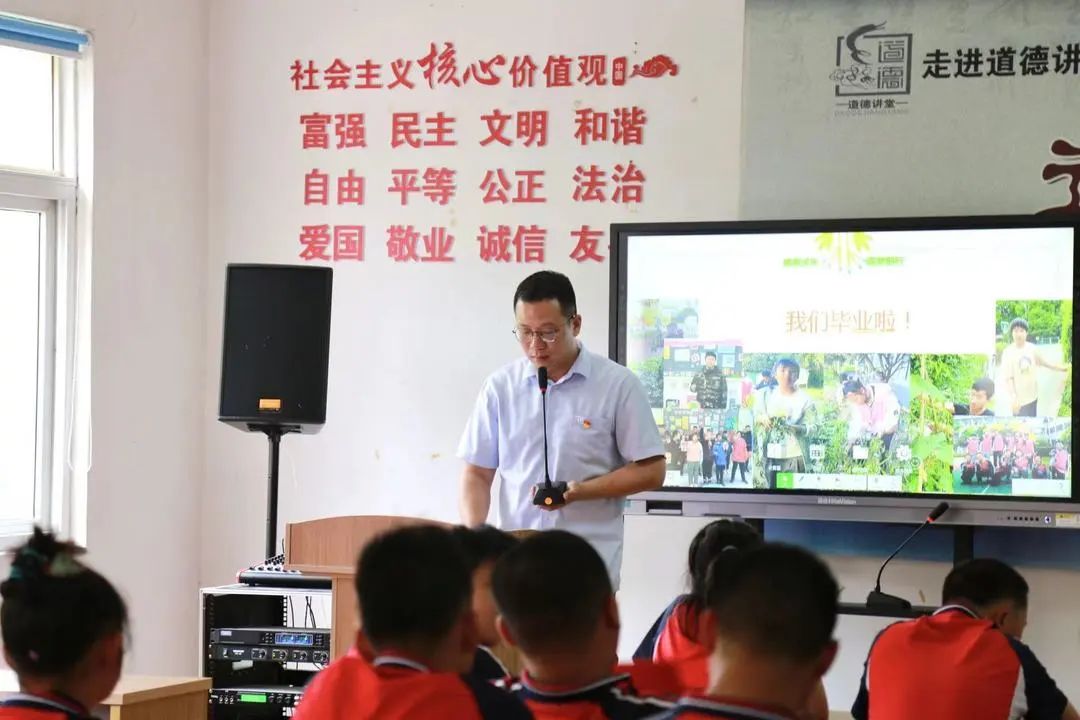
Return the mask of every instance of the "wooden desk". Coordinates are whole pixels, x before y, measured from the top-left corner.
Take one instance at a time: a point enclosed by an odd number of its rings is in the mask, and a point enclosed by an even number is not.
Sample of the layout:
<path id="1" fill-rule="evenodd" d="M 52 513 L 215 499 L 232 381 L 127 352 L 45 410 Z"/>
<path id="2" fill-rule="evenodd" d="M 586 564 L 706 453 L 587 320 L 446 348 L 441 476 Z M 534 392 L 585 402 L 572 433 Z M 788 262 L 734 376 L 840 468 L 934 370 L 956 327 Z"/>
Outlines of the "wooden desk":
<path id="1" fill-rule="evenodd" d="M 285 568 L 328 577 L 332 580 L 331 596 L 332 610 L 330 659 L 341 657 L 353 646 L 359 626 L 358 603 L 355 588 L 357 559 L 361 550 L 374 538 L 384 532 L 407 526 L 424 525 L 451 527 L 444 523 L 426 519 L 391 516 L 343 516 L 287 524 L 286 529 Z"/>
<path id="2" fill-rule="evenodd" d="M 133 675 L 122 677 L 111 695 L 103 702 L 98 714 L 111 720 L 206 720 L 208 713 L 209 692 L 211 685 L 210 678 L 177 678 Z M 0 697 L 18 692 L 18 681 L 13 671 L 3 669 L 0 673 Z"/>

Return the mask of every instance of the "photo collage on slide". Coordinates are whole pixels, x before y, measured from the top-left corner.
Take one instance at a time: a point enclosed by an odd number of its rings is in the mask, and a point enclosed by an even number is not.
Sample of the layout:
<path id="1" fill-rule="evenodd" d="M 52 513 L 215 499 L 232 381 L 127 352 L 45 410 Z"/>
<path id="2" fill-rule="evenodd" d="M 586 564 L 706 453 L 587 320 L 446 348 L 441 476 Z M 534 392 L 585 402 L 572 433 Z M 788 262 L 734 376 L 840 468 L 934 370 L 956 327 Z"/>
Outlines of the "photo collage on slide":
<path id="1" fill-rule="evenodd" d="M 664 442 L 668 464 L 665 488 L 973 495 L 1051 498 L 1072 496 L 1071 377 L 1072 339 L 1072 233 L 1068 228 L 1016 231 L 936 231 L 932 239 L 915 232 L 629 238 L 627 364 L 642 380 Z M 1004 278 L 1004 282 L 963 282 L 965 271 L 973 278 Z M 1026 265 L 1044 269 L 1036 278 L 1020 276 Z M 939 275 L 947 292 L 930 293 Z M 709 273 L 716 263 L 727 263 L 731 271 Z M 1038 232 L 1040 244 L 1020 235 Z M 829 243 L 848 245 L 840 255 Z"/>

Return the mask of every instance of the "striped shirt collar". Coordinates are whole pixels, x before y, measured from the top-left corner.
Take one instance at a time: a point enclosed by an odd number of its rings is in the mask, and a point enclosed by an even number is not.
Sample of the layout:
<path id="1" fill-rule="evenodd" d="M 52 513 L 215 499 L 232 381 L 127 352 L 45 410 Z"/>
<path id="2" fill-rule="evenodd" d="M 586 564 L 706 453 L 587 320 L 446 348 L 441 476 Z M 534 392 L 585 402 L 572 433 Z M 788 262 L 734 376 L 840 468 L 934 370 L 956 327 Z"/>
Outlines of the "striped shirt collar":
<path id="1" fill-rule="evenodd" d="M 630 679 L 630 675 L 626 673 L 611 676 L 585 686 L 568 689 L 557 689 L 539 687 L 534 680 L 529 677 L 523 670 L 519 684 L 527 693 L 538 698 L 576 700 Z"/>
<path id="2" fill-rule="evenodd" d="M 732 720 L 796 720 L 795 716 L 780 708 L 746 704 L 745 702 L 719 697 L 708 698 L 702 697 L 685 697 L 680 699 L 676 707 L 676 712 L 685 709 L 704 714 Z"/>
<path id="3" fill-rule="evenodd" d="M 567 689 L 540 689 L 523 671 L 521 679 L 509 689 L 525 701 L 557 705 L 579 703 L 596 703 L 606 706 L 613 702 L 628 708 L 634 708 L 633 713 L 649 712 L 651 717 L 654 712 L 658 713 L 673 708 L 675 704 L 659 698 L 638 696 L 631 685 L 631 677 L 629 673 L 620 673 L 582 687 Z"/>
<path id="4" fill-rule="evenodd" d="M 976 612 L 965 606 L 957 604 L 951 604 L 940 607 L 933 614 L 934 616 L 948 612 L 958 611 L 968 615 L 975 619 L 981 619 L 979 615 Z"/>
<path id="5" fill-rule="evenodd" d="M 417 662 L 403 657 L 391 655 L 377 656 L 372 663 L 374 667 L 395 667 L 408 669 L 423 673 L 431 673 L 430 669 L 426 666 Z"/>
<path id="6" fill-rule="evenodd" d="M 7 696 L 0 703 L 0 707 L 23 707 L 62 712 L 70 717 L 79 719 L 90 718 L 90 712 L 79 703 L 69 698 L 57 695 L 46 697 L 20 693 Z"/>

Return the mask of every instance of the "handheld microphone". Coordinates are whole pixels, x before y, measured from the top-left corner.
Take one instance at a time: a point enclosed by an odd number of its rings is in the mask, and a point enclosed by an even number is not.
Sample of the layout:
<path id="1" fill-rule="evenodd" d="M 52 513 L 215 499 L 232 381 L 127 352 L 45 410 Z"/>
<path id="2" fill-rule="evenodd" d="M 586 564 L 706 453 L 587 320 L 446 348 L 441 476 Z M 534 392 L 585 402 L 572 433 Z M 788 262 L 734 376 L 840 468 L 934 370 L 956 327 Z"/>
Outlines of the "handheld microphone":
<path id="1" fill-rule="evenodd" d="M 553 507 L 565 504 L 565 493 L 567 489 L 567 482 L 552 483 L 549 472 L 546 409 L 546 395 L 548 384 L 548 374 L 547 367 L 538 367 L 538 385 L 542 397 L 543 415 L 544 451 L 544 483 L 534 485 L 533 504 L 540 506 Z"/>
<path id="2" fill-rule="evenodd" d="M 911 533 L 882 564 L 877 575 L 875 589 L 869 593 L 866 603 L 868 607 L 884 609 L 910 610 L 912 606 L 911 601 L 881 592 L 881 579 L 883 571 L 888 563 L 918 534 L 925 528 L 932 524 L 949 510 L 949 504 L 943 501 L 933 508 L 924 522 Z"/>

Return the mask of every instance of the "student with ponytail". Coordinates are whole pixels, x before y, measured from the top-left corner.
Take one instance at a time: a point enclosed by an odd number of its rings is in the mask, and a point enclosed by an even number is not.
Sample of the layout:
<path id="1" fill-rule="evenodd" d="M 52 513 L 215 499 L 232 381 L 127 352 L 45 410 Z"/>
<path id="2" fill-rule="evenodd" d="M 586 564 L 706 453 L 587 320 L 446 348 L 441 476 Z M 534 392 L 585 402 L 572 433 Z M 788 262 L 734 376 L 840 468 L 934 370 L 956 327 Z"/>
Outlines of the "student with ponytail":
<path id="1" fill-rule="evenodd" d="M 693 691 L 702 690 L 708 685 L 708 658 L 711 650 L 699 635 L 698 621 L 705 604 L 705 591 L 709 567 L 720 554 L 745 551 L 761 544 L 762 540 L 757 531 L 745 522 L 725 518 L 712 522 L 700 529 L 690 544 L 688 558 L 689 593 L 677 596 L 654 624 L 634 654 L 635 659 L 645 659 L 675 665 L 685 688 Z"/>
<path id="2" fill-rule="evenodd" d="M 701 693 L 710 687 L 709 667 L 716 640 L 702 621 L 703 614 L 708 612 L 707 595 L 725 582 L 725 575 L 742 555 L 763 546 L 764 540 L 752 526 L 740 520 L 723 518 L 712 522 L 700 529 L 690 544 L 688 556 L 689 593 L 677 597 L 660 616 L 635 652 L 635 659 L 648 659 L 671 665 L 687 694 Z M 801 720 L 825 720 L 828 716 L 828 705 L 823 686 L 819 683 L 805 711 L 799 716 Z"/>
<path id="3" fill-rule="evenodd" d="M 656 720 L 778 720 L 828 717 L 821 681 L 836 656 L 837 644 L 833 638 L 838 610 L 839 586 L 826 565 L 812 554 L 796 547 L 774 544 L 766 544 L 743 552 L 726 553 L 715 559 L 708 573 L 705 609 L 701 612 L 700 633 L 711 647 L 712 672 L 707 689 L 689 693 L 670 711 Z"/>
<path id="4" fill-rule="evenodd" d="M 0 702 L 0 720 L 90 720 L 90 709 L 102 702 L 112 692 L 120 676 L 127 623 L 127 609 L 117 590 L 101 575 L 80 562 L 81 549 L 35 527 L 33 537 L 15 551 L 9 577 L 0 586 L 0 625 L 5 659 L 19 677 L 20 693 Z"/>

